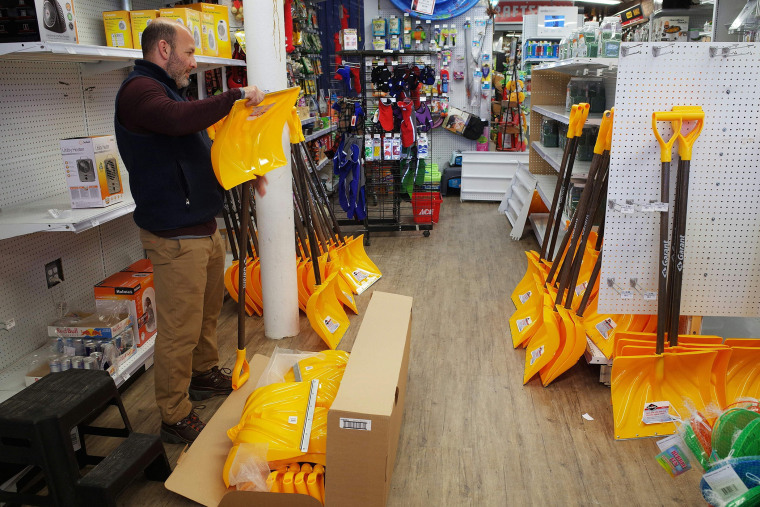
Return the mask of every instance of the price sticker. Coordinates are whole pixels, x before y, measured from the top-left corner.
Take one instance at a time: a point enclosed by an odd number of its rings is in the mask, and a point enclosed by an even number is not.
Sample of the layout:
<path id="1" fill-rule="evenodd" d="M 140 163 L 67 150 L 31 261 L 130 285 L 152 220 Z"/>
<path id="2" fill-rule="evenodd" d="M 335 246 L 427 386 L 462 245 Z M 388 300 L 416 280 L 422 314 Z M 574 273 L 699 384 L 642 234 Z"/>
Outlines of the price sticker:
<path id="1" fill-rule="evenodd" d="M 629 300 L 633 299 L 633 291 L 629 290 L 622 290 L 620 294 L 622 300 Z"/>
<path id="2" fill-rule="evenodd" d="M 724 502 L 728 502 L 748 491 L 748 489 L 731 465 L 726 465 L 703 475 L 703 478 L 713 491 L 720 495 Z"/>
<path id="3" fill-rule="evenodd" d="M 654 211 L 661 212 L 668 212 L 669 208 L 669 203 L 663 202 L 658 202 L 656 203 L 652 203 L 654 208 Z"/>
<path id="4" fill-rule="evenodd" d="M 643 295 L 643 299 L 646 301 L 656 301 L 658 295 L 656 291 L 645 291 Z"/>
<path id="5" fill-rule="evenodd" d="M 619 211 L 624 214 L 632 214 L 636 211 L 633 205 L 626 204 L 624 205 L 619 205 Z"/>

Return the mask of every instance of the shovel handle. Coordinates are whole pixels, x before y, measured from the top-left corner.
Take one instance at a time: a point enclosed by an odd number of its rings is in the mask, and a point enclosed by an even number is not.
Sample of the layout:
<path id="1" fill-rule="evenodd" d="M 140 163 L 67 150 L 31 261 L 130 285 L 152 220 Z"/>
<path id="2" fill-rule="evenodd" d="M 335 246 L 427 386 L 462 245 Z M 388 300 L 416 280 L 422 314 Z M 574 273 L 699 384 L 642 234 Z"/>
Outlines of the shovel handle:
<path id="1" fill-rule="evenodd" d="M 601 123 L 598 133 L 597 138 L 593 152 L 596 154 L 601 155 L 605 150 L 606 144 L 606 140 L 608 133 L 611 129 L 612 125 L 612 115 L 609 109 L 604 112 Z"/>
<path id="2" fill-rule="evenodd" d="M 679 155 L 682 160 L 691 160 L 692 154 L 692 149 L 695 142 L 701 133 L 703 128 L 705 115 L 700 106 L 674 106 L 673 111 L 681 115 L 681 123 L 678 130 L 678 149 Z M 690 122 L 695 120 L 696 124 L 690 132 L 684 135 L 681 131 L 683 122 Z"/>
<path id="3" fill-rule="evenodd" d="M 671 112 L 653 112 L 652 117 L 652 126 L 654 134 L 660 146 L 661 156 L 661 162 L 668 163 L 672 161 L 672 147 L 678 137 L 682 124 L 682 119 L 680 114 Z M 661 121 L 668 121 L 672 123 L 674 133 L 666 143 L 658 130 L 657 123 Z"/>
<path id="4" fill-rule="evenodd" d="M 236 360 L 232 373 L 232 388 L 235 390 L 239 389 L 248 379 L 250 374 L 249 367 L 246 357 L 246 349 L 237 349 Z"/>
<path id="5" fill-rule="evenodd" d="M 609 120 L 609 129 L 607 132 L 605 142 L 605 151 L 609 152 L 611 151 L 612 137 L 614 126 L 614 117 L 615 109 L 614 107 L 609 110 L 610 115 Z"/>
<path id="6" fill-rule="evenodd" d="M 575 130 L 576 123 L 579 118 L 578 111 L 579 105 L 577 104 L 572 105 L 569 119 L 567 135 L 566 138 L 571 139 L 575 137 Z"/>
<path id="7" fill-rule="evenodd" d="M 575 137 L 581 138 L 582 131 L 587 120 L 590 110 L 590 104 L 586 103 L 579 103 L 578 106 L 578 113 L 579 117 L 576 124 L 575 129 Z"/>

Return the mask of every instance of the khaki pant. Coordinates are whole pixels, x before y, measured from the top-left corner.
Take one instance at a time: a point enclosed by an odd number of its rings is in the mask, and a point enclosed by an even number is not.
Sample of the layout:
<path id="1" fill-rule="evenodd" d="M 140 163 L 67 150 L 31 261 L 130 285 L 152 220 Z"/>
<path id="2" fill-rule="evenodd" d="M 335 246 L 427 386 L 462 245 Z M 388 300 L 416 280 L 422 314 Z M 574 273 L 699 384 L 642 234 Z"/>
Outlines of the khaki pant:
<path id="1" fill-rule="evenodd" d="M 140 238 L 154 269 L 154 280 L 157 300 L 158 324 L 154 356 L 155 396 L 163 421 L 168 424 L 174 424 L 188 415 L 192 409 L 188 391 L 192 373 L 207 371 L 218 363 L 217 336 L 217 321 L 223 303 L 225 250 L 218 230 L 210 237 L 195 239 L 165 239 L 141 229 Z"/>

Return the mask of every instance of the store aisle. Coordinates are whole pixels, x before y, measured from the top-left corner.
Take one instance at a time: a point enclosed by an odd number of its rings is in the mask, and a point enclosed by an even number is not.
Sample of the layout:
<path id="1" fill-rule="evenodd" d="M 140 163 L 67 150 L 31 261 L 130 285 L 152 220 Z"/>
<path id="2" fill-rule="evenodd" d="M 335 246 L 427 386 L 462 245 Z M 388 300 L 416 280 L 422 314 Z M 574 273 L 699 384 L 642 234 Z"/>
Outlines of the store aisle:
<path id="1" fill-rule="evenodd" d="M 372 289 L 409 295 L 415 298 L 407 400 L 389 506 L 622 505 L 702 505 L 698 485 L 699 475 L 692 472 L 673 481 L 655 462 L 656 447 L 653 440 L 613 442 L 609 389 L 598 382 L 599 366 L 588 366 L 584 360 L 545 389 L 535 380 L 525 387 L 521 386 L 524 352 L 512 350 L 507 318 L 514 309 L 508 296 L 525 271 L 524 249 L 537 247 L 530 234 L 521 242 L 510 241 L 507 218 L 497 212 L 495 203 L 462 203 L 453 195 L 442 204 L 441 221 L 428 239 L 416 234 L 374 236 L 368 251 L 385 275 Z M 125 395 L 125 404 L 137 431 L 154 432 L 160 423 L 153 396 L 153 370 L 139 378 Z M 270 355 L 275 346 L 320 350 L 324 346 L 302 316 L 302 337 L 275 342 L 262 338 L 261 319 L 250 319 L 248 350 Z M 139 480 L 121 496 L 120 505 L 191 505 L 188 501 L 165 490 L 162 485 Z M 220 349 L 226 367 L 234 362 L 236 319 L 234 302 L 226 303 L 220 325 Z M 361 321 L 361 315 L 352 318 L 352 326 L 339 348 L 349 350 Z M 208 420 L 222 400 L 217 397 L 198 412 Z M 171 462 L 176 462 L 182 446 L 166 445 Z M 368 294 L 357 297 L 361 309 L 367 308 Z M 589 413 L 595 421 L 583 420 L 583 413 Z"/>

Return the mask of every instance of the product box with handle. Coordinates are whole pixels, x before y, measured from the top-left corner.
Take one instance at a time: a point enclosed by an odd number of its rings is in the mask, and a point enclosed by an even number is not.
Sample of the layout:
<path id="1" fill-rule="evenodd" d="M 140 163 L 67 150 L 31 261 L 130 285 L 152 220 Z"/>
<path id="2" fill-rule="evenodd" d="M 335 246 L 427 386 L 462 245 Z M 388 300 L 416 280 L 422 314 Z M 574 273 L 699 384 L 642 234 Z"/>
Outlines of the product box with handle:
<path id="1" fill-rule="evenodd" d="M 375 291 L 362 320 L 337 396 L 328 412 L 325 505 L 329 507 L 382 506 L 386 504 L 392 478 L 404 409 L 411 337 L 412 297 Z M 239 390 L 233 391 L 210 420 L 196 441 L 179 459 L 176 468 L 165 484 L 168 489 L 203 505 L 212 506 L 319 507 L 320 503 L 308 495 L 243 491 L 226 488 L 222 478 L 222 471 L 232 444 L 226 433 L 228 429 L 238 424 L 245 403 L 267 365 L 269 358 L 257 354 L 250 361 L 250 378 Z"/>

